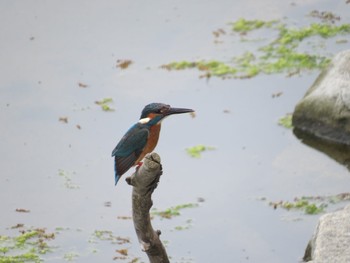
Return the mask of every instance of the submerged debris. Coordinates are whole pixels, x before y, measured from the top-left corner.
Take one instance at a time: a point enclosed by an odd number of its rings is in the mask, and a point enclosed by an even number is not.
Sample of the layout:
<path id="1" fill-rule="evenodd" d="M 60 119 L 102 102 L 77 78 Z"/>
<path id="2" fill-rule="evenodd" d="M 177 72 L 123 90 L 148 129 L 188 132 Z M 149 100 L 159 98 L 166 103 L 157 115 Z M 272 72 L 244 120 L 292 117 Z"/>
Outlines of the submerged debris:
<path id="1" fill-rule="evenodd" d="M 283 95 L 283 92 L 278 92 L 274 93 L 272 95 L 271 94 L 272 98 L 277 98 Z"/>
<path id="2" fill-rule="evenodd" d="M 66 124 L 68 123 L 68 117 L 59 117 L 59 121 Z"/>
<path id="3" fill-rule="evenodd" d="M 81 82 L 78 82 L 78 86 L 81 88 L 87 88 L 88 86 L 88 85 Z"/>
<path id="4" fill-rule="evenodd" d="M 19 223 L 17 224 L 16 225 L 11 227 L 11 229 L 23 228 L 24 226 L 24 224 Z"/>
<path id="5" fill-rule="evenodd" d="M 21 208 L 19 209 L 14 210 L 17 212 L 24 213 L 29 213 L 30 211 L 31 210 Z"/>
<path id="6" fill-rule="evenodd" d="M 116 67 L 121 69 L 125 69 L 129 67 L 133 62 L 132 60 L 124 59 L 126 60 L 120 59 L 118 59 L 117 62 Z"/>
<path id="7" fill-rule="evenodd" d="M 118 216 L 117 219 L 124 220 L 130 220 L 133 218 L 130 216 Z"/>
<path id="8" fill-rule="evenodd" d="M 334 14 L 331 12 L 323 11 L 321 12 L 317 10 L 312 10 L 309 15 L 312 17 L 318 18 L 322 20 L 323 21 L 328 21 L 332 23 L 336 23 L 335 22 L 340 20 L 340 16 L 338 16 Z"/>
<path id="9" fill-rule="evenodd" d="M 221 36 L 221 35 L 225 35 L 226 33 L 226 31 L 224 29 L 221 28 L 217 29 L 218 30 L 212 32 L 215 38 L 216 37 L 217 38 Z"/>
<path id="10" fill-rule="evenodd" d="M 348 40 L 344 39 L 338 39 L 340 40 L 336 40 L 336 44 L 344 44 L 348 43 Z"/>
<path id="11" fill-rule="evenodd" d="M 111 207 L 112 206 L 112 202 L 110 201 L 106 201 L 105 203 L 104 201 L 104 206 L 107 207 Z"/>
<path id="12" fill-rule="evenodd" d="M 126 249 L 120 249 L 115 251 L 124 256 L 126 256 L 128 255 L 128 250 Z"/>

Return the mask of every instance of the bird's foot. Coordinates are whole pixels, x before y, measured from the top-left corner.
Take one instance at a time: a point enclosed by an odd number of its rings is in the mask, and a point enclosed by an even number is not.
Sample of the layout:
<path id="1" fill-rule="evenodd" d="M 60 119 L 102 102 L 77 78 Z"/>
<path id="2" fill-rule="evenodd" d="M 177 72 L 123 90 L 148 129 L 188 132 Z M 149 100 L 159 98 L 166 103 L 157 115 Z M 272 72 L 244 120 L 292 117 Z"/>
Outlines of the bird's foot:
<path id="1" fill-rule="evenodd" d="M 141 161 L 137 163 L 136 166 L 136 170 L 137 170 L 142 166 L 143 162 L 142 163 Z"/>
<path id="2" fill-rule="evenodd" d="M 138 171 L 142 165 L 144 163 L 142 162 L 138 162 L 138 163 L 134 165 L 136 166 L 135 169 L 137 173 Z"/>

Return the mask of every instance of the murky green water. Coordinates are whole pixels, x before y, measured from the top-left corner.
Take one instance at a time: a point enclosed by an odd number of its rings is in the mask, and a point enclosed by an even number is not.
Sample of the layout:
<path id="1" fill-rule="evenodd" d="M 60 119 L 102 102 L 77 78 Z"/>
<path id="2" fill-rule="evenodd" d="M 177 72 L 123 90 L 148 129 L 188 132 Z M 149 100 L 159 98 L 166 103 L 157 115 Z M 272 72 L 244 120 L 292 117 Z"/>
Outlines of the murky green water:
<path id="1" fill-rule="evenodd" d="M 315 79 L 317 72 L 291 78 L 281 75 L 261 76 L 248 80 L 199 79 L 196 71 L 167 72 L 158 66 L 176 60 L 210 58 L 228 59 L 244 51 L 244 45 L 226 35 L 221 44 L 215 44 L 212 32 L 241 17 L 253 19 L 281 19 L 286 16 L 292 23 L 307 23 L 305 15 L 314 9 L 331 11 L 341 16 L 343 24 L 350 21 L 350 5 L 342 1 L 222 1 L 74 1 L 3 1 L 0 5 L 1 58 L 0 103 L 1 164 L 0 189 L 1 210 L 0 221 L 0 235 L 15 235 L 18 231 L 8 229 L 20 223 L 28 227 L 40 227 L 56 233 L 56 238 L 49 243 L 57 248 L 43 256 L 47 262 L 60 262 L 70 259 L 75 262 L 114 262 L 129 262 L 135 258 L 140 258 L 139 262 L 147 262 L 146 255 L 140 250 L 131 220 L 117 218 L 131 215 L 131 188 L 122 180 L 114 188 L 113 161 L 109 154 L 125 131 L 137 120 L 144 105 L 150 102 L 164 102 L 174 106 L 192 108 L 197 111 L 195 119 L 185 115 L 172 117 L 164 121 L 160 141 L 156 150 L 161 155 L 164 171 L 159 187 L 154 194 L 154 206 L 161 209 L 180 204 L 197 202 L 198 198 L 205 199 L 196 208 L 183 210 L 182 215 L 170 220 L 153 220 L 154 227 L 162 230 L 162 239 L 167 241 L 167 250 L 172 262 L 278 262 L 291 263 L 300 260 L 319 216 L 306 216 L 301 213 L 273 209 L 259 198 L 264 197 L 271 201 L 290 200 L 301 195 L 331 195 L 349 191 L 350 176 L 348 170 L 324 154 L 301 143 L 292 132 L 277 125 L 278 119 L 294 109 L 295 105 Z M 204 153 L 200 159 L 191 159 L 184 149 L 198 144 L 213 146 L 216 150 Z M 110 97 L 114 99 L 113 112 L 104 112 L 94 101 Z M 118 59 L 129 59 L 134 62 L 125 70 L 116 67 Z M 348 46 L 335 44 L 330 40 L 329 52 L 334 53 Z M 97 238 L 95 230 L 112 231 L 112 236 Z M 117 249 L 128 249 L 129 255 L 124 259 Z M 118 244 L 117 236 L 131 241 Z M 15 209 L 28 209 L 29 213 L 16 212 Z M 277 92 L 283 92 L 281 97 L 271 98 Z M 68 123 L 58 121 L 66 116 Z M 176 230 L 179 225 L 189 229 Z"/>

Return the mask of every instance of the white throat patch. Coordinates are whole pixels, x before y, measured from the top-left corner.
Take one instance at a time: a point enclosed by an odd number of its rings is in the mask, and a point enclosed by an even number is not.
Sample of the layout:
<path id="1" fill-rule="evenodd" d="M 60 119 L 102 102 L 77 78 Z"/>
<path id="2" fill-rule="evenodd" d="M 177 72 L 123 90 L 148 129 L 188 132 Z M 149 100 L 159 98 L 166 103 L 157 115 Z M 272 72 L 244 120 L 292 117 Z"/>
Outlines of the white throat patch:
<path id="1" fill-rule="evenodd" d="M 140 119 L 138 122 L 142 124 L 146 124 L 147 123 L 152 119 L 148 117 L 146 118 Z"/>

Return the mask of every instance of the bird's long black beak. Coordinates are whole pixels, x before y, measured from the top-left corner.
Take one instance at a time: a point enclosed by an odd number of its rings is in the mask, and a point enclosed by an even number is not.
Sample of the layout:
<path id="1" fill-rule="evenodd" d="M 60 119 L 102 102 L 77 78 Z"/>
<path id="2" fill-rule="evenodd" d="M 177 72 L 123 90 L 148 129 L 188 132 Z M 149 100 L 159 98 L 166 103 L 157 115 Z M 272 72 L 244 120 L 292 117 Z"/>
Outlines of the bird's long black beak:
<path id="1" fill-rule="evenodd" d="M 193 112 L 195 111 L 191 109 L 181 108 L 172 108 L 172 107 L 163 114 L 166 116 L 167 116 L 175 114 L 179 114 Z"/>

